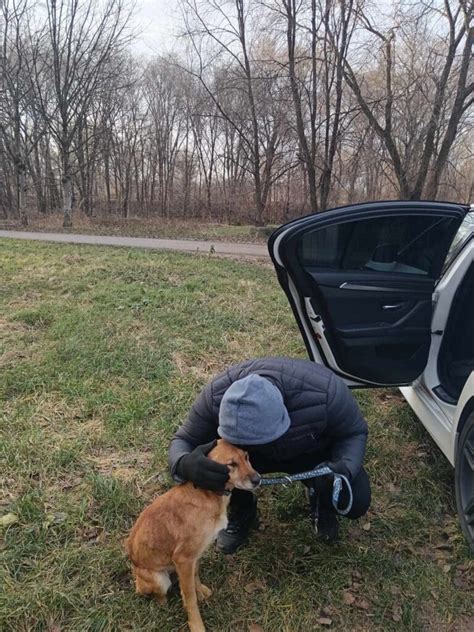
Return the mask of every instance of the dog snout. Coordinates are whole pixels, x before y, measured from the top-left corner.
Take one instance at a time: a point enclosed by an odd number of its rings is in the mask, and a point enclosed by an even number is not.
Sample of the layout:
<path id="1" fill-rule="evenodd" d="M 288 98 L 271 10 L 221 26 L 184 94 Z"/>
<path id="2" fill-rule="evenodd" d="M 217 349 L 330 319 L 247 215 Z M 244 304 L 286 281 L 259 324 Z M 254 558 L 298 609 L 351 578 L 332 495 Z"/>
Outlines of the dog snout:
<path id="1" fill-rule="evenodd" d="M 256 473 L 250 476 L 250 480 L 252 484 L 255 488 L 259 486 L 261 482 L 261 478 L 260 474 Z"/>

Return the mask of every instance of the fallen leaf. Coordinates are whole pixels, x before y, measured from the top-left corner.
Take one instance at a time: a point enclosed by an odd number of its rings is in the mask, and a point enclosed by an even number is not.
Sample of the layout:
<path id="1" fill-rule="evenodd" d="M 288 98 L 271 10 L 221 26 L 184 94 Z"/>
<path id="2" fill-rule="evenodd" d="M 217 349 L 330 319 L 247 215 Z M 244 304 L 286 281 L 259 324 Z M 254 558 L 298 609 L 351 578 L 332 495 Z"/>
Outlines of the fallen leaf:
<path id="1" fill-rule="evenodd" d="M 371 527 L 371 523 L 370 522 L 366 522 L 368 523 L 365 523 L 362 527 L 364 531 L 370 531 Z"/>
<path id="2" fill-rule="evenodd" d="M 316 621 L 318 624 L 326 626 L 331 626 L 332 624 L 332 619 L 331 619 L 327 617 L 319 617 Z"/>
<path id="3" fill-rule="evenodd" d="M 464 577 L 458 575 L 458 576 L 453 579 L 453 584 L 457 587 L 455 588 L 459 588 L 462 590 L 467 590 L 469 587 L 469 582 L 467 582 L 464 578 Z"/>
<path id="4" fill-rule="evenodd" d="M 43 528 L 48 529 L 50 525 L 55 524 L 59 524 L 65 521 L 67 517 L 67 514 L 63 512 L 57 512 L 53 513 L 49 513 L 46 515 L 46 519 L 43 523 Z"/>
<path id="5" fill-rule="evenodd" d="M 443 572 L 447 574 L 448 573 L 449 573 L 451 569 L 451 565 L 447 564 L 446 564 L 444 565 L 443 566 Z"/>
<path id="6" fill-rule="evenodd" d="M 370 604 L 364 599 L 359 600 L 355 601 L 355 606 L 358 608 L 366 611 L 370 609 Z"/>
<path id="7" fill-rule="evenodd" d="M 15 523 L 18 522 L 18 517 L 16 514 L 12 513 L 7 513 L 0 517 L 0 526 L 5 527 L 6 527 Z"/>
<path id="8" fill-rule="evenodd" d="M 264 632 L 264 631 L 263 627 L 258 624 L 252 623 L 248 626 L 248 632 Z"/>
<path id="9" fill-rule="evenodd" d="M 55 512 L 54 515 L 54 522 L 56 523 L 60 523 L 64 522 L 67 518 L 67 513 L 63 512 Z"/>
<path id="10" fill-rule="evenodd" d="M 462 572 L 470 570 L 470 568 L 469 564 L 461 564 L 456 567 L 457 569 L 458 570 Z"/>
<path id="11" fill-rule="evenodd" d="M 354 603 L 355 602 L 355 598 L 353 594 L 350 592 L 344 592 L 343 597 L 343 601 L 346 605 L 350 605 Z"/>
<path id="12" fill-rule="evenodd" d="M 304 545 L 304 546 L 302 550 L 303 555 L 304 555 L 308 554 L 311 550 L 311 547 L 308 545 Z"/>
<path id="13" fill-rule="evenodd" d="M 445 542 L 437 545 L 434 548 L 438 550 L 444 550 L 448 551 L 452 550 L 453 546 L 453 544 L 449 542 Z"/>
<path id="14" fill-rule="evenodd" d="M 266 587 L 265 583 L 261 580 L 257 580 L 249 583 L 244 586 L 244 590 L 249 594 L 251 594 L 259 590 L 265 589 Z"/>
<path id="15" fill-rule="evenodd" d="M 392 620 L 395 622 L 400 622 L 402 618 L 402 610 L 401 606 L 394 606 L 392 612 Z"/>
<path id="16" fill-rule="evenodd" d="M 96 540 L 101 531 L 99 527 L 88 527 L 83 530 L 81 534 L 82 538 L 86 540 Z"/>

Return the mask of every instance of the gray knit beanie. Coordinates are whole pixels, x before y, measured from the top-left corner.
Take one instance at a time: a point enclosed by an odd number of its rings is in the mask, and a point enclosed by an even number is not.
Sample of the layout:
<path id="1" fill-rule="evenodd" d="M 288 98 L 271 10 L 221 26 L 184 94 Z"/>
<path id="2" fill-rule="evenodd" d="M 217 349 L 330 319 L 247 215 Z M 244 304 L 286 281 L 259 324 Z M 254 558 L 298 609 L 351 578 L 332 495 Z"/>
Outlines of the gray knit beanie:
<path id="1" fill-rule="evenodd" d="M 259 445 L 269 443 L 281 437 L 288 429 L 290 425 L 290 419 L 280 390 L 268 380 L 256 374 L 252 374 L 235 382 L 228 388 L 223 397 L 220 404 L 218 433 L 221 438 L 230 443 L 237 445 Z"/>

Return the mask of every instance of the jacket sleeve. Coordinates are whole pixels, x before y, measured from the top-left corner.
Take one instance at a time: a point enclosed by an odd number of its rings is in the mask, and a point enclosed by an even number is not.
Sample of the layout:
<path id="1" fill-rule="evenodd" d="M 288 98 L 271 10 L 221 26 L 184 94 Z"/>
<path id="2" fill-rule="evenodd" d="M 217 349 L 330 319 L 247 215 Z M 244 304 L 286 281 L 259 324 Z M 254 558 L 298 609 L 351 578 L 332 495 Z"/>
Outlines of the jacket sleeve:
<path id="1" fill-rule="evenodd" d="M 334 374 L 330 379 L 328 391 L 327 416 L 328 422 L 327 435 L 331 440 L 331 461 L 334 463 L 341 462 L 349 472 L 350 478 L 354 478 L 360 470 L 363 464 L 367 444 L 368 426 L 352 394 L 343 381 Z"/>
<path id="2" fill-rule="evenodd" d="M 177 474 L 176 470 L 178 462 L 182 456 L 189 453 L 196 447 L 218 438 L 217 430 L 218 424 L 218 412 L 214 408 L 212 404 L 212 384 L 208 384 L 196 399 L 191 408 L 186 421 L 177 431 L 171 441 L 169 451 L 169 465 L 171 474 L 174 480 L 178 482 L 183 482 Z"/>

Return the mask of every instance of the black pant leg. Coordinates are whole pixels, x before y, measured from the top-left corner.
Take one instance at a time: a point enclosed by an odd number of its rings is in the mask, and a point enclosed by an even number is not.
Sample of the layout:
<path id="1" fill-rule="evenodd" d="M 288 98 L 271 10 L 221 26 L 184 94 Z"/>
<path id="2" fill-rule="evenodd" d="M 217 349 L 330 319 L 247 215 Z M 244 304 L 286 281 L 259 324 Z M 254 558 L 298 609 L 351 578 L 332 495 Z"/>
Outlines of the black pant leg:
<path id="1" fill-rule="evenodd" d="M 352 519 L 356 519 L 366 514 L 371 504 L 371 490 L 370 481 L 367 473 L 363 467 L 351 483 L 353 494 L 353 505 L 346 517 Z M 348 501 L 348 495 L 347 491 L 343 491 L 340 498 L 342 506 Z"/>
<path id="2" fill-rule="evenodd" d="M 235 510 L 239 513 L 243 512 L 252 511 L 254 507 L 256 501 L 255 496 L 252 492 L 234 488 L 231 495 L 229 507 L 231 511 Z"/>

